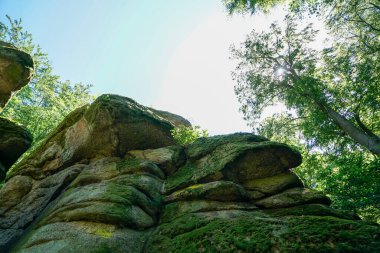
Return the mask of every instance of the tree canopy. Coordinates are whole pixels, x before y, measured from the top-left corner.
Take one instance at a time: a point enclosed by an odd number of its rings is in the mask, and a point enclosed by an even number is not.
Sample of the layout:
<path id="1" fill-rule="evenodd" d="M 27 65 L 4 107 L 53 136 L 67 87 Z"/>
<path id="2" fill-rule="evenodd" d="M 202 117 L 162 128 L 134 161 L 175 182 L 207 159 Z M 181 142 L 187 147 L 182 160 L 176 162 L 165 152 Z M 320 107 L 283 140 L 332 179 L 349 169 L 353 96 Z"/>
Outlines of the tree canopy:
<path id="1" fill-rule="evenodd" d="M 374 1 L 343 0 L 293 0 L 288 2 L 289 13 L 284 21 L 284 28 L 277 24 L 272 24 L 269 31 L 261 33 L 253 31 L 240 47 L 232 47 L 233 56 L 240 61 L 233 75 L 237 82 L 235 91 L 242 105 L 241 109 L 245 118 L 257 132 L 273 139 L 292 143 L 302 150 L 305 158 L 304 164 L 297 172 L 309 185 L 326 191 L 331 194 L 338 206 L 366 210 L 371 209 L 371 215 L 380 219 L 380 184 L 380 165 L 378 157 L 380 153 L 380 67 L 380 8 Z M 323 50 L 317 51 L 310 46 L 315 39 L 318 31 L 314 30 L 312 24 L 304 25 L 304 15 L 315 15 L 322 18 L 330 35 L 329 42 Z M 230 13 L 252 13 L 259 10 L 265 10 L 283 1 L 224 1 Z M 258 123 L 264 109 L 279 102 L 284 104 L 288 109 L 287 113 L 279 114 Z"/>
<path id="2" fill-rule="evenodd" d="M 0 114 L 0 116 L 6 117 L 18 122 L 25 126 L 30 130 L 34 137 L 34 142 L 36 143 L 43 139 L 69 112 L 78 107 L 91 101 L 93 97 L 90 93 L 91 85 L 86 85 L 79 83 L 72 84 L 68 80 L 62 81 L 59 76 L 53 73 L 53 70 L 47 54 L 43 52 L 40 46 L 34 44 L 32 36 L 29 32 L 24 30 L 21 20 L 15 20 L 7 16 L 8 24 L 0 22 L 0 40 L 10 43 L 22 50 L 32 55 L 35 65 L 35 73 L 30 83 L 14 95 Z"/>

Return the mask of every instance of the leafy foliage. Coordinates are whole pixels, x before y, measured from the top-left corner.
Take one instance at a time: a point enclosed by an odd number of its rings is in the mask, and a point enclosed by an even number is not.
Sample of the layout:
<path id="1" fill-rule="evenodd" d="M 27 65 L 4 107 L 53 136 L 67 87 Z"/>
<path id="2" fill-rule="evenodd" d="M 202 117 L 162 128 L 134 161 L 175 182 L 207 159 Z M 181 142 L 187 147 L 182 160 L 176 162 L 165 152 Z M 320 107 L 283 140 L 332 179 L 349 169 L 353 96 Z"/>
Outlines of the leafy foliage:
<path id="1" fill-rule="evenodd" d="M 240 49 L 233 48 L 234 56 L 241 61 L 234 76 L 238 83 L 235 88 L 236 93 L 242 105 L 242 110 L 246 119 L 254 123 L 260 117 L 264 108 L 279 102 L 284 103 L 289 109 L 293 109 L 298 118 L 305 119 L 299 123 L 304 124 L 304 135 L 316 145 L 334 145 L 343 141 L 349 145 L 359 145 L 368 149 L 375 154 L 379 154 L 380 146 L 380 140 L 376 133 L 379 129 L 380 116 L 377 101 L 379 96 L 377 74 L 372 68 L 372 64 L 376 68 L 377 63 L 368 61 L 356 63 L 352 57 L 352 52 L 348 54 L 340 48 L 330 47 L 319 53 L 307 46 L 314 41 L 316 33 L 309 24 L 302 29 L 297 29 L 296 19 L 289 14 L 285 19 L 286 27 L 283 31 L 276 23 L 271 26 L 270 32 L 261 34 L 252 32 Z M 374 116 L 366 119 L 366 124 L 360 119 L 360 115 L 369 114 Z M 362 103 L 368 99 L 369 103 Z"/>
<path id="2" fill-rule="evenodd" d="M 379 5 L 372 1 L 347 0 L 290 0 L 288 5 L 291 12 L 284 21 L 286 29 L 281 29 L 278 24 L 273 24 L 269 32 L 261 33 L 252 32 L 240 48 L 233 47 L 233 54 L 240 62 L 234 74 L 237 83 L 235 90 L 240 102 L 245 118 L 257 132 L 274 140 L 286 142 L 295 146 L 302 151 L 304 162 L 296 171 L 309 186 L 325 191 L 333 198 L 335 206 L 347 209 L 355 209 L 365 217 L 379 222 L 380 206 L 380 165 L 378 156 L 380 145 L 380 82 L 380 32 Z M 313 50 L 309 45 L 315 40 L 316 33 L 311 24 L 299 28 L 305 14 L 318 16 L 323 19 L 331 37 L 328 46 L 320 51 Z M 258 11 L 263 4 L 270 6 L 286 1 L 237 1 L 229 1 L 240 5 L 225 5 L 230 12 L 244 13 Z M 273 116 L 258 124 L 263 109 L 281 101 L 288 109 L 288 113 Z"/>
<path id="3" fill-rule="evenodd" d="M 179 126 L 172 130 L 171 131 L 173 137 L 178 144 L 183 145 L 189 144 L 193 142 L 197 139 L 202 137 L 206 137 L 209 135 L 208 134 L 207 130 L 201 129 L 200 126 L 195 126 L 189 127 L 183 126 Z"/>
<path id="4" fill-rule="evenodd" d="M 279 0 L 223 0 L 224 3 L 229 13 L 231 14 L 236 12 L 241 13 L 246 13 L 248 12 L 253 13 L 258 10 L 266 11 L 281 1 Z"/>
<path id="5" fill-rule="evenodd" d="M 257 129 L 259 134 L 268 137 L 272 140 L 289 144 L 301 152 L 303 159 L 303 163 L 294 170 L 308 187 L 323 191 L 333 200 L 333 206 L 340 209 L 353 210 L 357 212 L 364 218 L 380 223 L 380 186 L 379 182 L 380 176 L 380 160 L 375 158 L 370 154 L 359 149 L 345 150 L 340 148 L 339 155 L 336 149 L 312 149 L 308 146 L 303 134 L 298 121 L 303 119 L 295 119 L 286 114 L 278 114 L 264 120 Z"/>
<path id="6" fill-rule="evenodd" d="M 8 42 L 14 45 L 20 49 L 32 55 L 35 65 L 35 73 L 30 83 L 12 97 L 0 115 L 11 119 L 20 123 L 28 128 L 32 133 L 34 137 L 34 143 L 38 143 L 72 110 L 86 103 L 90 102 L 93 98 L 90 94 L 90 85 L 85 85 L 80 83 L 72 84 L 68 81 L 61 81 L 59 76 L 54 74 L 51 64 L 48 59 L 47 54 L 43 52 L 41 48 L 33 43 L 32 35 L 23 28 L 21 20 L 14 20 L 7 16 L 9 24 L 0 23 L 0 40 Z"/>

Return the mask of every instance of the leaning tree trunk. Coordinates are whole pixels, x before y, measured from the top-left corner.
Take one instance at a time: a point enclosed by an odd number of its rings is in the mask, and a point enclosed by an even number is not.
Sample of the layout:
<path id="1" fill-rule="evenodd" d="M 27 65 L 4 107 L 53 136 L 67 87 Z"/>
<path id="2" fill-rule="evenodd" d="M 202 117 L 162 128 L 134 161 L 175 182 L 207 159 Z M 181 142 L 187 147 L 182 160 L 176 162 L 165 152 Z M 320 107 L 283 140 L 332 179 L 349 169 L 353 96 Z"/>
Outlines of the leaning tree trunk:
<path id="1" fill-rule="evenodd" d="M 372 136 L 366 133 L 359 128 L 354 125 L 354 124 L 338 113 L 326 104 L 322 104 L 316 101 L 317 105 L 326 113 L 328 117 L 332 119 L 341 130 L 343 131 L 355 141 L 366 148 L 372 153 L 376 155 L 380 155 L 380 138 L 377 136 Z"/>

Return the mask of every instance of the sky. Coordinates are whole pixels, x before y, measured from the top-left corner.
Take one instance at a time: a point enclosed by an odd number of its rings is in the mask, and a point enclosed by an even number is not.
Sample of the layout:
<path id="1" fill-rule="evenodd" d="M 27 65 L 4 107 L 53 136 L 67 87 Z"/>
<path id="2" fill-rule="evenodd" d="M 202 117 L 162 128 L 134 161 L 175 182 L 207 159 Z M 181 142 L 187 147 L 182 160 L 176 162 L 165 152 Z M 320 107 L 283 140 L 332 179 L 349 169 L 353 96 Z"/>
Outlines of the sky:
<path id="1" fill-rule="evenodd" d="M 188 119 L 192 124 L 208 130 L 211 135 L 250 131 L 239 110 L 239 105 L 233 89 L 235 83 L 232 79 L 231 74 L 237 64 L 230 59 L 230 45 L 241 43 L 252 29 L 263 30 L 276 20 L 281 20 L 286 13 L 278 8 L 269 15 L 244 16 L 228 16 L 221 0 L 141 0 L 137 1 L 127 0 L 0 0 L 0 21 L 6 22 L 5 14 L 15 19 L 21 18 L 25 29 L 33 35 L 34 40 L 49 56 L 55 73 L 64 80 L 93 84 L 92 92 L 96 95 L 107 93 L 117 94 L 129 97 L 144 105 L 178 114 Z M 283 110 L 279 107 L 271 110 Z"/>

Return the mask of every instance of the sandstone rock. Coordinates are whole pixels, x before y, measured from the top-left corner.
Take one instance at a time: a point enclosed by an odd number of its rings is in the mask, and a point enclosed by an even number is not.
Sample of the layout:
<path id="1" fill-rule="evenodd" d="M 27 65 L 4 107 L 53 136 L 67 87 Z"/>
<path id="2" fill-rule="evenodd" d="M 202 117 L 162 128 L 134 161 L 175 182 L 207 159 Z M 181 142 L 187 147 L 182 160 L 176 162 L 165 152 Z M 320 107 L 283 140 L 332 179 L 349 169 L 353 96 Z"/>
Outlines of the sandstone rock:
<path id="1" fill-rule="evenodd" d="M 246 190 L 248 198 L 251 200 L 261 199 L 262 198 L 266 196 L 265 194 L 259 191 L 251 190 Z"/>
<path id="2" fill-rule="evenodd" d="M 24 243 L 17 245 L 14 251 L 16 252 L 31 253 L 46 253 L 51 252 L 80 253 L 107 252 L 117 253 L 134 252 L 142 252 L 148 233 L 133 230 L 125 228 L 118 228 L 116 225 L 90 222 L 73 222 L 67 223 L 63 222 L 59 222 L 37 228 L 36 230 L 31 231 L 31 236 L 25 239 Z"/>
<path id="3" fill-rule="evenodd" d="M 189 159 L 195 160 L 205 156 L 213 151 L 218 147 L 230 143 L 254 143 L 266 141 L 270 141 L 267 138 L 249 133 L 233 133 L 235 134 L 223 135 L 213 136 L 205 138 L 201 138 L 192 143 L 187 146 L 187 152 Z"/>
<path id="4" fill-rule="evenodd" d="M 98 160 L 86 165 L 76 165 L 76 175 L 68 180 L 61 180 L 65 185 L 64 189 L 53 184 L 52 179 L 62 177 L 58 175 L 69 173 L 73 168 L 69 167 L 41 181 L 36 181 L 29 194 L 18 200 L 18 205 L 24 207 L 29 203 L 28 214 L 16 207 L 5 213 L 5 215 L 11 214 L 11 218 L 4 220 L 0 219 L 0 227 L 17 228 L 23 230 L 26 222 L 34 221 L 37 214 L 41 216 L 34 222 L 33 235 L 37 238 L 45 236 L 45 228 L 56 227 L 52 224 L 58 224 L 72 230 L 62 234 L 61 236 L 79 233 L 76 228 L 70 225 L 82 222 L 88 224 L 88 230 L 95 229 L 99 226 L 115 226 L 116 230 L 131 228 L 138 230 L 149 228 L 158 222 L 158 215 L 161 210 L 162 197 L 160 193 L 162 185 L 163 172 L 154 163 L 133 158 L 129 160 L 112 157 Z M 51 196 L 44 195 L 44 187 L 56 196 L 53 206 L 45 207 Z M 26 176 L 15 176 L 10 179 L 2 190 L 4 194 L 8 194 L 7 187 L 14 186 L 16 179 Z M 14 231 L 13 237 L 9 236 L 2 241 L 13 239 L 20 235 L 20 231 Z M 89 240 L 98 240 L 84 232 L 83 236 Z M 69 238 L 59 238 L 57 233 L 54 240 L 61 242 Z M 37 193 L 40 197 L 39 201 L 34 200 Z M 30 248 L 37 246 L 32 242 Z M 3 206 L 0 202 L 0 211 Z M 31 200 L 36 201 L 31 204 Z M 9 235 L 9 230 L 5 231 Z M 54 244 L 53 248 L 58 246 Z M 21 248 L 25 247 L 20 244 Z M 29 208 L 33 208 L 32 212 Z"/>
<path id="5" fill-rule="evenodd" d="M 32 188 L 33 184 L 33 180 L 29 177 L 25 176 L 16 176 L 11 179 L 4 187 L 0 189 L 0 194 L 2 202 L 0 208 L 0 214 L 4 214 L 8 210 L 21 202 L 23 197 L 29 193 Z"/>
<path id="6" fill-rule="evenodd" d="M 57 196 L 75 177 L 79 172 L 81 168 L 81 165 L 75 165 L 40 181 L 35 181 L 25 176 L 16 176 L 11 178 L 0 190 L 0 199 L 2 200 L 0 203 L 0 229 L 2 230 L 0 234 L 0 252 L 1 252 L 8 248 L 10 243 L 22 234 L 33 221 L 37 218 L 50 202 L 52 202 Z M 9 200 L 9 197 L 14 197 L 14 200 Z M 32 188 L 30 185 L 32 182 Z"/>
<path id="7" fill-rule="evenodd" d="M 251 191 L 257 191 L 266 194 L 274 194 L 290 188 L 299 187 L 303 187 L 302 181 L 292 172 L 286 172 L 274 176 L 265 178 L 248 180 L 243 183 L 244 188 Z"/>
<path id="8" fill-rule="evenodd" d="M 156 115 L 144 106 L 140 105 L 131 99 L 115 95 L 102 95 L 96 99 L 94 103 L 89 106 L 85 106 L 69 114 L 60 125 L 45 141 L 13 174 L 27 174 L 36 178 L 40 178 L 82 160 L 97 159 L 104 157 L 123 157 L 129 150 L 138 150 L 151 149 L 174 145 L 174 140 L 171 135 L 170 131 L 174 126 L 168 121 Z M 27 169 L 31 167 L 38 168 L 38 171 L 31 171 Z"/>
<path id="9" fill-rule="evenodd" d="M 126 157 L 133 157 L 147 160 L 151 161 L 160 166 L 164 171 L 166 175 L 170 175 L 174 173 L 177 169 L 179 167 L 185 163 L 186 159 L 186 155 L 183 148 L 179 146 L 172 146 L 168 147 L 155 149 L 139 150 L 132 150 L 127 153 Z"/>
<path id="10" fill-rule="evenodd" d="M 290 169 L 301 164 L 301 154 L 284 144 L 276 143 L 255 135 L 241 133 L 200 139 L 194 143 L 186 146 L 174 146 L 170 131 L 180 120 L 164 116 L 129 99 L 111 95 L 99 97 L 92 105 L 82 107 L 69 115 L 65 120 L 30 157 L 21 163 L 12 171 L 0 192 L 0 252 L 140 252 L 355 252 L 376 252 L 380 250 L 380 230 L 378 225 L 360 221 L 357 216 L 328 207 L 329 199 L 321 193 L 304 188 L 302 183 Z"/>
<path id="11" fill-rule="evenodd" d="M 184 189 L 175 192 L 171 194 L 165 198 L 165 202 L 170 202 L 187 200 L 202 199 L 209 200 L 228 201 L 232 202 L 237 201 L 243 201 L 247 199 L 247 194 L 242 186 L 229 181 L 217 181 L 213 182 L 202 184 L 193 185 Z"/>
<path id="12" fill-rule="evenodd" d="M 173 125 L 177 127 L 182 126 L 191 127 L 191 123 L 186 119 L 178 115 L 165 111 L 157 110 L 153 108 L 148 108 L 155 114 L 161 117 L 166 120 L 167 120 Z"/>
<path id="13" fill-rule="evenodd" d="M 4 179 L 7 171 L 17 160 L 31 145 L 33 138 L 29 131 L 25 128 L 7 119 L 0 117 L 0 182 Z"/>
<path id="14" fill-rule="evenodd" d="M 17 91 L 27 84 L 30 80 L 32 76 L 33 72 L 34 65 L 33 60 L 30 55 L 24 52 L 19 50 L 15 47 L 8 43 L 0 41 L 0 110 L 4 107 L 7 102 L 10 98 L 13 92 Z"/>
<path id="15" fill-rule="evenodd" d="M 165 223 L 174 220 L 179 217 L 183 216 L 190 213 L 200 213 L 214 211 L 227 210 L 231 211 L 233 216 L 233 211 L 240 210 L 255 210 L 259 208 L 252 203 L 242 202 L 227 202 L 215 201 L 195 200 L 190 201 L 180 201 L 167 204 L 164 208 L 162 214 L 160 222 Z"/>
<path id="16" fill-rule="evenodd" d="M 265 208 L 276 208 L 289 207 L 304 204 L 309 204 L 313 203 L 318 204 L 324 204 L 329 205 L 331 202 L 329 198 L 320 192 L 315 191 L 310 189 L 300 188 L 293 188 L 272 196 L 254 202 L 257 206 Z"/>
<path id="17" fill-rule="evenodd" d="M 188 162 L 166 180 L 165 185 L 165 192 L 169 193 L 199 182 L 210 182 L 220 180 L 227 180 L 239 183 L 252 179 L 258 179 L 273 176 L 287 171 L 291 168 L 298 166 L 301 162 L 301 157 L 298 152 L 283 144 L 266 141 L 253 135 L 245 134 L 236 134 L 223 137 L 222 145 L 217 145 L 213 142 L 207 142 L 203 139 L 192 144 L 188 151 L 189 158 Z M 210 148 L 199 148 L 197 145 L 203 146 L 205 141 Z M 247 139 L 252 142 L 238 142 Z M 200 154 L 206 155 L 200 158 Z M 231 142 L 228 142 L 229 137 L 231 138 Z M 253 141 L 260 140 L 257 142 Z"/>
<path id="18" fill-rule="evenodd" d="M 161 198 L 159 192 L 163 181 L 154 175 L 156 171 L 149 168 L 146 162 L 134 159 L 130 161 L 111 159 L 103 159 L 85 167 L 73 183 L 67 188 L 65 192 L 37 226 L 58 222 L 86 221 L 109 224 L 116 224 L 125 227 L 141 229 L 153 226 L 158 220 L 157 216 L 160 210 L 160 206 Z M 89 181 L 88 175 L 93 175 Z"/>
<path id="19" fill-rule="evenodd" d="M 359 216 L 351 211 L 345 211 L 334 209 L 325 205 L 321 204 L 307 204 L 303 205 L 299 205 L 297 206 L 284 208 L 268 209 L 263 210 L 263 212 L 275 217 L 290 216 L 302 216 L 306 215 L 311 216 L 328 216 L 335 217 L 348 220 L 360 220 Z"/>

